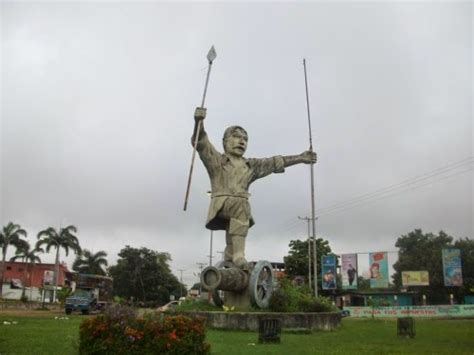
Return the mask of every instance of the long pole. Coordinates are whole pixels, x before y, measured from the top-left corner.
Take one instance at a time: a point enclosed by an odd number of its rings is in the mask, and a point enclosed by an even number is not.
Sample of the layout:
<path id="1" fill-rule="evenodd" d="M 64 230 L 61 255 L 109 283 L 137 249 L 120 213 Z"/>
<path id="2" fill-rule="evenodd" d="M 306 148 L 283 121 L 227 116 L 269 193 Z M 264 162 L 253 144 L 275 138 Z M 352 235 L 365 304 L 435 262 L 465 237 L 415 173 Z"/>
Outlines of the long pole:
<path id="1" fill-rule="evenodd" d="M 202 274 L 202 271 L 204 267 L 206 264 L 207 263 L 203 263 L 197 262 L 199 263 L 195 263 L 199 266 L 200 271 L 199 276 L 200 278 Z M 199 297 L 201 297 L 202 289 L 202 284 L 200 281 L 199 286 Z"/>
<path id="2" fill-rule="evenodd" d="M 314 163 L 311 163 L 310 167 L 311 177 L 311 209 L 312 231 L 312 235 L 314 239 L 313 249 L 314 261 L 314 288 L 315 296 L 318 297 L 317 267 L 317 248 L 316 229 L 315 225 L 316 221 L 315 212 L 315 206 L 314 183 Z M 312 138 L 311 121 L 309 99 L 308 86 L 306 66 L 306 62 L 304 58 L 303 60 L 305 83 L 306 94 L 307 112 L 308 120 L 309 134 L 310 152 L 313 152 Z"/>
<path id="3" fill-rule="evenodd" d="M 308 235 L 307 242 L 308 240 L 308 285 L 310 290 L 312 290 L 312 277 L 311 275 L 312 271 L 311 254 L 311 243 L 310 224 L 310 218 L 308 217 L 302 217 L 298 216 L 298 219 L 307 221 Z"/>
<path id="4" fill-rule="evenodd" d="M 213 230 L 210 230 L 210 245 L 209 262 L 209 266 L 212 266 L 213 252 Z M 208 190 L 210 191 L 207 191 L 207 195 L 212 199 L 212 191 Z"/>
<path id="5" fill-rule="evenodd" d="M 196 149 L 200 133 L 202 122 L 202 120 L 199 120 L 197 126 L 196 134 L 193 149 L 193 151 L 188 180 L 185 198 L 184 207 L 184 211 L 186 211 L 187 207 L 190 190 L 195 158 L 196 153 Z M 211 70 L 213 61 L 216 57 L 214 46 L 212 46 L 207 56 L 208 62 L 209 63 L 208 68 L 205 84 L 203 95 L 202 99 L 201 108 L 204 108 L 205 101 L 208 85 Z"/>
<path id="6" fill-rule="evenodd" d="M 209 262 L 209 266 L 212 266 L 213 252 L 213 230 L 211 230 L 210 233 L 210 247 Z M 208 292 L 208 301 L 210 302 L 212 297 L 211 292 Z M 200 291 L 201 289 L 201 283 L 200 285 Z M 200 293 L 201 295 L 201 290 Z"/>
<path id="7" fill-rule="evenodd" d="M 209 262 L 209 266 L 212 266 L 213 252 L 213 230 L 211 230 L 210 233 L 210 247 Z"/>
<path id="8" fill-rule="evenodd" d="M 180 273 L 180 298 L 182 297 L 183 291 L 183 284 L 182 275 L 184 270 L 185 272 L 185 269 L 178 269 L 178 270 Z"/>

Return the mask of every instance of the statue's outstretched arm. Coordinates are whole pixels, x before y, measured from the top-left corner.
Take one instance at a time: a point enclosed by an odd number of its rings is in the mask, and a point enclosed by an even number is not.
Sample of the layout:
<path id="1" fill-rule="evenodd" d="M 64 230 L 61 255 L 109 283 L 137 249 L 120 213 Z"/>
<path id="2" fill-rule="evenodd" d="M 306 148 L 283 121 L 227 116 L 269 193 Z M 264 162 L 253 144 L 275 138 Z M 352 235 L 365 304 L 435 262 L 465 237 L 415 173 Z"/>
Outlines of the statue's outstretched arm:
<path id="1" fill-rule="evenodd" d="M 314 152 L 310 151 L 306 151 L 298 155 L 288 156 L 283 156 L 284 164 L 285 167 L 287 167 L 298 164 L 302 163 L 307 164 L 316 163 L 317 159 L 317 154 Z"/>

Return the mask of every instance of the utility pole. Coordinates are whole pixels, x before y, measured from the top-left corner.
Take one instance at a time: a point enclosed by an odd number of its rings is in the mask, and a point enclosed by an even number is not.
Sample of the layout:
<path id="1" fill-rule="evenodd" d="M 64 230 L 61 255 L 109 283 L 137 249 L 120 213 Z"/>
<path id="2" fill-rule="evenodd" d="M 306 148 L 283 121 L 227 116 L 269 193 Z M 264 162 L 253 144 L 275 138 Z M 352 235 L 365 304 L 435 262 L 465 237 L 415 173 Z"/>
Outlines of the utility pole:
<path id="1" fill-rule="evenodd" d="M 199 277 L 201 277 L 202 271 L 204 267 L 205 265 L 206 267 L 206 263 L 203 263 L 200 262 L 196 263 L 199 267 L 200 270 Z M 199 281 L 199 297 L 201 297 L 202 287 L 201 281 Z"/>
<path id="2" fill-rule="evenodd" d="M 298 216 L 298 219 L 303 220 L 307 222 L 308 232 L 308 280 L 309 289 L 312 290 L 312 273 L 311 268 L 312 270 L 311 259 L 311 241 L 310 224 L 311 218 L 307 217 L 302 217 Z"/>
<path id="3" fill-rule="evenodd" d="M 213 230 L 211 230 L 210 233 L 210 247 L 209 262 L 209 266 L 212 266 L 213 252 Z"/>
<path id="4" fill-rule="evenodd" d="M 212 266 L 213 252 L 213 230 L 210 230 L 210 245 L 209 262 L 209 266 Z M 212 191 L 208 190 L 207 193 L 208 196 L 211 200 L 212 198 Z"/>
<path id="5" fill-rule="evenodd" d="M 183 291 L 183 284 L 182 275 L 185 270 L 186 269 L 178 269 L 178 270 L 180 273 L 180 298 L 182 297 Z"/>
<path id="6" fill-rule="evenodd" d="M 224 260 L 224 257 L 225 251 L 216 251 L 216 253 L 221 254 L 221 260 Z"/>

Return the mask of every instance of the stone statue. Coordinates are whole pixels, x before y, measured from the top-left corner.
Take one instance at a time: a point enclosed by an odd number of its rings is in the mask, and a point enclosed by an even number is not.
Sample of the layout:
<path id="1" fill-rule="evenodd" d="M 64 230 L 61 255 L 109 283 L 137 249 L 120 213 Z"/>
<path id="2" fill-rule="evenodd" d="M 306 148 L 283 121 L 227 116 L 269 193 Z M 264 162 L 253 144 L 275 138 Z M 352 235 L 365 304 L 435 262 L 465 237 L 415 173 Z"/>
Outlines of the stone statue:
<path id="1" fill-rule="evenodd" d="M 219 153 L 210 142 L 204 128 L 203 121 L 206 115 L 206 109 L 197 107 L 195 113 L 195 123 L 192 144 L 194 144 L 196 135 L 198 133 L 198 140 L 196 149 L 210 177 L 212 192 L 206 227 L 211 230 L 226 230 L 226 236 L 225 261 L 232 262 L 237 268 L 247 269 L 247 262 L 245 258 L 245 243 L 248 230 L 254 223 L 249 202 L 249 195 L 248 190 L 251 183 L 272 173 L 283 173 L 286 167 L 301 163 L 309 164 L 317 162 L 316 152 L 306 151 L 299 155 L 291 156 L 275 156 L 270 158 L 250 159 L 243 157 L 247 147 L 248 134 L 241 126 L 232 126 L 226 129 L 223 138 L 224 153 Z M 201 121 L 199 133 L 197 132 L 199 120 Z"/>

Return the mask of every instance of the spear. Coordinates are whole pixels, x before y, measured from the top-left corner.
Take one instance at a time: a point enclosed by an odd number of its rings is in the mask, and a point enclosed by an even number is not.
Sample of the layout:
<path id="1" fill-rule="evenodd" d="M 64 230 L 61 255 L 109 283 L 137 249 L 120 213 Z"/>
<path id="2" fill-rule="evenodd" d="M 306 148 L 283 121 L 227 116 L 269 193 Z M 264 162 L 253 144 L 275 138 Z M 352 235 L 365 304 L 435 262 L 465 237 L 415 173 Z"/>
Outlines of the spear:
<path id="1" fill-rule="evenodd" d="M 200 131 L 201 127 L 202 120 L 199 120 L 197 126 L 196 134 L 194 144 L 191 163 L 190 168 L 184 205 L 184 211 L 186 211 L 187 207 L 190 190 L 195 158 L 197 145 Z M 207 55 L 207 59 L 209 64 L 205 83 L 203 96 L 201 106 L 202 109 L 204 106 L 207 90 L 210 74 L 213 62 L 217 56 L 213 45 Z"/>
<path id="2" fill-rule="evenodd" d="M 314 183 L 314 163 L 311 163 L 310 172 L 311 170 L 311 200 L 312 214 L 311 218 L 312 224 L 312 235 L 314 239 L 313 249 L 314 261 L 314 292 L 316 297 L 318 297 L 317 267 L 317 256 L 316 235 L 315 224 L 316 220 L 315 211 Z M 303 61 L 305 81 L 306 97 L 309 134 L 310 152 L 313 152 L 312 137 L 311 124 L 310 111 L 309 100 L 308 87 L 306 67 L 306 62 L 304 58 Z"/>

